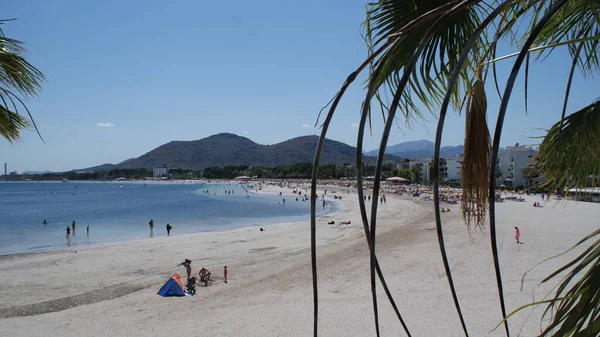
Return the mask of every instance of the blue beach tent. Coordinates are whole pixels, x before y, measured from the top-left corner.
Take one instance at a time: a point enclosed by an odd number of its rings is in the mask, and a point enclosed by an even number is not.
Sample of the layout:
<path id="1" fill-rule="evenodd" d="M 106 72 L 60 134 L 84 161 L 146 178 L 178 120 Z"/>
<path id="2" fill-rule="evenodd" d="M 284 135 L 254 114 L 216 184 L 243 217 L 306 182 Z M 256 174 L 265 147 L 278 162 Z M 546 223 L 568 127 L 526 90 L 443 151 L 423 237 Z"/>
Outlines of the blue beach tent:
<path id="1" fill-rule="evenodd" d="M 174 274 L 163 286 L 158 292 L 157 294 L 164 297 L 179 296 L 185 296 L 185 295 L 179 274 Z"/>

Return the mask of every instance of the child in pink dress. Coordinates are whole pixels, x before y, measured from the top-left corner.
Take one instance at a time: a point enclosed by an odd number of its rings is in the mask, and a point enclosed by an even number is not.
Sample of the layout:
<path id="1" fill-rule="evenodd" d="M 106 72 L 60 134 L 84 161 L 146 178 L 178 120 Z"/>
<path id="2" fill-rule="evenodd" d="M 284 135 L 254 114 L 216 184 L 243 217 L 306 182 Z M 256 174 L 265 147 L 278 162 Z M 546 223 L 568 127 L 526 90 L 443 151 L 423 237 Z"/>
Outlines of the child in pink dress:
<path id="1" fill-rule="evenodd" d="M 520 243 L 520 232 L 518 228 L 518 227 L 515 226 L 514 229 L 515 227 L 515 238 L 517 243 Z"/>

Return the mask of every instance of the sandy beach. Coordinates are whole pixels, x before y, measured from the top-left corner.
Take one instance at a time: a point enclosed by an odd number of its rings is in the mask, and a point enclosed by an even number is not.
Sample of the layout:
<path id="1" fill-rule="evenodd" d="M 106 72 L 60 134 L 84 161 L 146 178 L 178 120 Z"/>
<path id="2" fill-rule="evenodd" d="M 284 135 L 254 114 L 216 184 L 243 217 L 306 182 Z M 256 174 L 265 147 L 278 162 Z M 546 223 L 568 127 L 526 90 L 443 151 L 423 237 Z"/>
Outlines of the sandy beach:
<path id="1" fill-rule="evenodd" d="M 267 226 L 262 233 L 256 226 L 228 231 L 175 236 L 93 247 L 73 248 L 51 252 L 1 256 L 0 261 L 0 336 L 149 336 L 181 335 L 192 336 L 312 336 L 312 291 L 310 265 L 310 223 L 303 222 Z M 462 332 L 453 304 L 440 256 L 433 217 L 433 203 L 409 196 L 387 195 L 387 204 L 379 206 L 377 254 L 388 284 L 413 336 L 461 336 Z M 521 278 L 525 272 L 542 260 L 565 250 L 596 228 L 600 205 L 567 201 L 542 203 L 543 208 L 532 208 L 533 201 L 541 201 L 540 197 L 526 196 L 527 202 L 508 202 L 497 204 L 499 250 L 505 295 L 509 311 L 534 299 L 541 299 L 554 284 L 538 286 L 540 280 L 577 254 L 582 248 L 539 266 L 527 275 L 521 292 Z M 369 278 L 369 258 L 355 193 L 348 194 L 340 188 L 328 187 L 327 200 L 333 200 L 332 190 L 343 196 L 338 211 L 318 219 L 319 324 L 321 336 L 375 336 Z M 504 336 L 502 327 L 492 331 L 501 319 L 487 230 L 468 234 L 457 205 L 446 206 L 452 211 L 443 215 L 446 246 L 469 333 L 474 336 Z M 174 272 L 185 277 L 185 269 L 177 265 L 186 258 L 191 259 L 194 274 L 203 266 L 211 271 L 214 282 L 208 287 L 198 287 L 196 296 L 163 298 L 155 293 Z M 526 319 L 531 310 L 525 310 L 509 320 L 513 335 L 531 336 L 539 331 L 541 310 L 537 309 Z M 405 335 L 382 289 L 378 287 L 382 336 Z M 292 193 L 289 188 L 268 186 L 258 193 Z M 523 244 L 516 244 L 513 233 L 515 225 L 519 227 Z M 227 264 L 229 271 L 229 284 L 223 282 L 223 268 Z M 338 221 L 351 221 L 350 225 L 337 225 Z M 332 219 L 336 225 L 327 225 Z"/>

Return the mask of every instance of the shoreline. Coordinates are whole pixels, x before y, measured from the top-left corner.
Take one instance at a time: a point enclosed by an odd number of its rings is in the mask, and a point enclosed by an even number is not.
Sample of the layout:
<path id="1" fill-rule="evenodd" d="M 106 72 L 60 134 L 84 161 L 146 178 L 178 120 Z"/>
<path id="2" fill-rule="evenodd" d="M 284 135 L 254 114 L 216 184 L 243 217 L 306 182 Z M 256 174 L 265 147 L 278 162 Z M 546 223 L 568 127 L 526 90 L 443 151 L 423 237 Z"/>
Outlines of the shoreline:
<path id="1" fill-rule="evenodd" d="M 76 252 L 47 253 L 0 261 L 0 296 L 6 300 L 0 304 L 0 334 L 16 336 L 102 336 L 107 325 L 112 327 L 114 335 L 135 337 L 180 334 L 198 331 L 215 336 L 300 336 L 312 334 L 312 283 L 310 257 L 310 227 L 308 221 L 271 225 L 262 233 L 255 227 L 218 232 L 184 235 L 158 241 L 149 240 L 115 246 L 94 247 Z M 379 205 L 377 255 L 389 287 L 412 334 L 419 335 L 460 335 L 462 331 L 458 322 L 440 256 L 432 210 L 434 204 L 424 198 L 387 194 L 387 205 Z M 557 207 L 551 200 L 541 208 L 530 207 L 535 198 L 528 197 L 527 203 L 509 202 L 497 204 L 498 243 L 507 311 L 532 301 L 532 292 L 539 300 L 554 284 L 537 285 L 541 279 L 581 252 L 585 246 L 541 265 L 528 274 L 520 291 L 522 274 L 542 260 L 565 250 L 591 231 L 599 209 L 596 204 L 565 202 Z M 363 336 L 374 332 L 369 274 L 369 252 L 358 210 L 356 192 L 345 194 L 338 213 L 317 220 L 317 258 L 319 293 L 319 325 L 321 335 Z M 457 292 L 470 333 L 474 335 L 503 336 L 503 329 L 492 330 L 501 319 L 489 246 L 488 230 L 467 233 L 457 205 L 443 205 L 452 211 L 443 214 L 444 236 Z M 208 287 L 198 287 L 195 297 L 163 298 L 155 293 L 174 272 L 186 277 L 184 268 L 176 265 L 186 258 L 191 259 L 194 274 L 203 266 L 213 273 L 214 283 Z M 377 280 L 382 335 L 402 335 L 403 331 Z M 539 329 L 539 307 L 526 322 L 528 311 L 509 318 L 511 332 L 516 334 L 524 323 L 522 335 L 534 335 Z M 523 245 L 515 244 L 512 227 L 519 226 Z M 229 270 L 229 284 L 223 282 L 222 269 L 225 264 Z M 288 189 L 272 187 L 273 193 L 284 192 Z M 329 199 L 331 189 L 340 192 L 341 188 L 327 186 Z M 434 317 L 441 324 L 431 325 L 429 320 Z M 335 220 L 337 225 L 327 225 L 328 220 Z M 348 226 L 337 223 L 352 220 Z"/>
<path id="2" fill-rule="evenodd" d="M 116 239 L 113 241 L 103 241 L 79 244 L 76 243 L 68 247 L 54 247 L 46 249 L 10 252 L 4 253 L 0 252 L 0 262 L 13 257 L 24 257 L 33 254 L 42 254 L 56 252 L 58 253 L 81 250 L 98 247 L 134 244 L 151 240 L 163 240 L 167 238 L 179 237 L 183 236 L 190 237 L 188 236 L 207 235 L 213 233 L 233 232 L 239 230 L 247 230 L 260 227 L 268 227 L 276 225 L 282 225 L 298 223 L 300 221 L 294 221 L 295 216 L 289 216 L 289 221 L 275 222 L 262 225 L 244 225 L 240 227 L 225 229 L 209 229 L 191 233 L 177 234 L 170 236 L 158 236 L 151 238 Z M 333 206 L 324 213 L 317 216 L 317 220 L 325 217 L 329 217 L 333 216 L 340 211 L 341 202 L 337 200 L 329 200 Z M 267 190 L 256 191 L 248 189 L 248 192 L 257 195 L 277 195 L 277 192 L 272 191 L 268 187 Z M 293 194 L 283 194 L 283 196 L 293 196 Z M 185 184 L 191 183 L 186 180 Z M 265 185 L 272 188 L 274 186 Z M 220 184 L 218 183 L 210 183 L 213 184 Z M 323 186 L 316 186 L 319 188 Z"/>

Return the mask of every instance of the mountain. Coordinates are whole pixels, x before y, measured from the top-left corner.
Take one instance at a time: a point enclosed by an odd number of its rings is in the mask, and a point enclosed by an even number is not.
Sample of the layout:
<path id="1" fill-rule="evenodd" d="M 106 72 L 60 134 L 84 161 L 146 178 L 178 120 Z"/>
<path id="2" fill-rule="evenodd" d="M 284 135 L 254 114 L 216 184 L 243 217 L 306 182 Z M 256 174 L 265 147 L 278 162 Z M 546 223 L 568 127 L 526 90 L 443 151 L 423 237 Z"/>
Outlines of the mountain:
<path id="1" fill-rule="evenodd" d="M 72 170 L 75 171 L 90 171 L 95 172 L 108 171 L 121 167 L 126 164 L 134 160 L 136 160 L 136 158 L 131 158 L 117 164 L 113 164 L 109 163 L 104 164 L 88 168 L 79 170 Z"/>
<path id="2" fill-rule="evenodd" d="M 42 175 L 48 173 L 54 173 L 51 171 L 26 171 L 21 173 L 21 174 L 26 175 Z"/>
<path id="3" fill-rule="evenodd" d="M 301 162 L 312 162 L 314 158 L 314 153 L 318 139 L 318 136 L 306 136 L 294 138 L 283 142 L 271 145 L 264 145 L 258 144 L 247 138 L 227 133 L 222 133 L 202 139 L 193 141 L 172 141 L 157 148 L 137 158 L 128 160 L 111 168 L 151 168 L 165 165 L 171 167 L 178 167 L 184 169 L 202 169 L 213 166 L 241 165 L 260 166 L 267 166 L 288 165 Z M 332 164 L 341 165 L 355 162 L 356 149 L 346 144 L 334 140 L 326 139 L 322 153 L 321 164 Z M 367 156 L 364 160 L 366 164 L 374 164 L 376 158 Z M 388 155 L 385 159 L 393 161 L 400 161 L 400 158 Z M 87 170 L 93 171 L 99 168 L 108 168 L 109 166 L 102 165 Z"/>
<path id="4" fill-rule="evenodd" d="M 397 157 L 413 159 L 420 157 L 433 157 L 434 143 L 427 140 L 420 140 L 416 141 L 412 141 L 404 142 L 394 145 L 386 147 L 386 154 L 392 155 Z M 440 148 L 440 156 L 447 158 L 456 156 L 458 154 L 462 154 L 464 150 L 463 145 L 457 146 L 445 146 Z M 376 156 L 378 151 L 379 150 L 374 150 L 364 154 L 368 156 Z"/>

